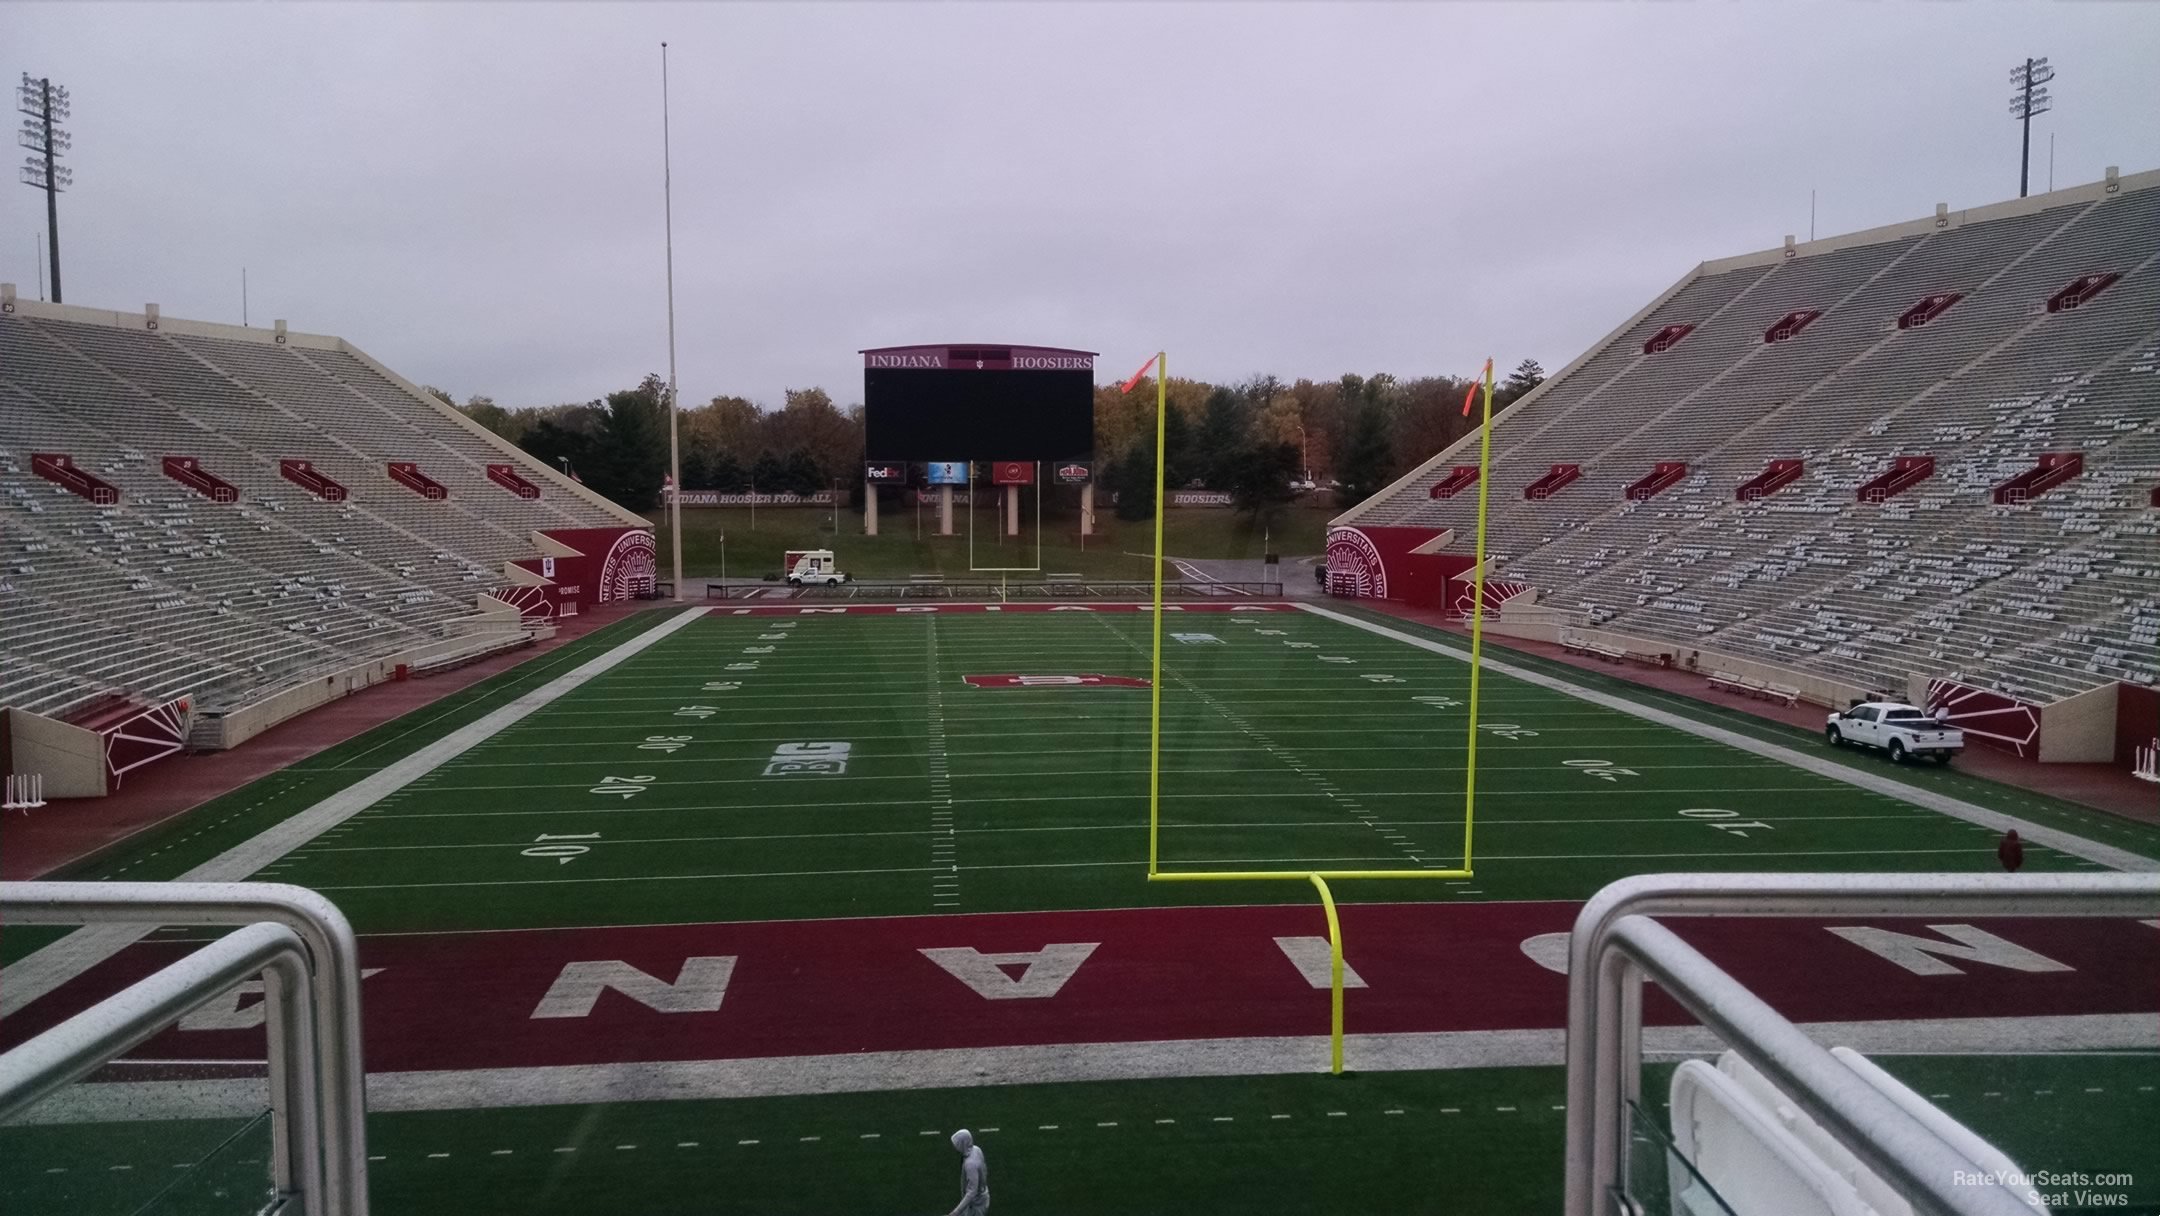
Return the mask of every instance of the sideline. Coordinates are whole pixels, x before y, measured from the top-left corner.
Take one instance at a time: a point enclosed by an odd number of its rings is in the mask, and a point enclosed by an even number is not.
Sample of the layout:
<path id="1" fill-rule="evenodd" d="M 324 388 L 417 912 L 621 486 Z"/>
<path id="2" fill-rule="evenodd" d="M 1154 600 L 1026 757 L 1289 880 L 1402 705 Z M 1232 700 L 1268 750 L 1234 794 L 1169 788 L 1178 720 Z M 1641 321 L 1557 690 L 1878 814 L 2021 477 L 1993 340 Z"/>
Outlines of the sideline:
<path id="1" fill-rule="evenodd" d="M 1325 1073 L 1329 1036 L 1315 1035 L 940 1049 L 753 1058 L 371 1073 L 366 1084 L 370 1114 L 653 1101 L 793 1096 L 1051 1083 Z M 2106 1014 L 1800 1024 L 1811 1037 L 1871 1054 L 1947 1053 L 1981 1055 L 2054 1051 L 2151 1050 L 2160 1040 L 2149 1014 Z M 68 1124 L 241 1117 L 261 1112 L 263 1080 L 258 1076 L 187 1081 L 107 1082 L 70 1086 L 16 1117 L 17 1124 Z M 1422 1071 L 1501 1067 L 1557 1067 L 1564 1062 L 1566 1032 L 1560 1028 L 1345 1035 L 1346 1060 L 1357 1072 Z M 1727 1044 L 1702 1027 L 1648 1027 L 1644 1033 L 1644 1059 L 1664 1061 L 1713 1056 Z"/>
<path id="2" fill-rule="evenodd" d="M 237 882 L 290 853 L 460 755 L 706 615 L 706 608 L 695 607 L 610 649 L 566 673 L 371 774 L 172 880 L 183 882 Z M 14 1013 L 156 929 L 154 925 L 111 924 L 81 928 L 0 970 L 0 1018 Z"/>
<path id="3" fill-rule="evenodd" d="M 2160 872 L 2160 861 L 2048 827 L 1774 743 L 1486 657 L 1483 667 L 1517 680 L 1782 763 L 1872 793 L 1879 794 L 1999 832 L 2016 829 L 2024 840 L 2125 872 Z M 1466 663 L 1468 652 L 1321 606 L 1299 603 L 1296 609 Z"/>

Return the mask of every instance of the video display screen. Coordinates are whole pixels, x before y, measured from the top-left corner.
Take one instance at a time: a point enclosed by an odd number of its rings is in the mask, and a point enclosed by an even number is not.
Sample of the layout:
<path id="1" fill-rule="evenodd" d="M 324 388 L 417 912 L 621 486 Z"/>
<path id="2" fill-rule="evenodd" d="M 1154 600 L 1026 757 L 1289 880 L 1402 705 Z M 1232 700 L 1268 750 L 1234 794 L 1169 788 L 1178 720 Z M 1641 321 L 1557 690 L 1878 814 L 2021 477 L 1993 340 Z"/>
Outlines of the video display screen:
<path id="1" fill-rule="evenodd" d="M 987 460 L 1065 460 L 1092 456 L 1094 374 L 1087 370 L 1041 370 L 910 368 L 870 368 L 865 371 L 866 459 L 873 461 L 931 461 L 958 456 Z"/>

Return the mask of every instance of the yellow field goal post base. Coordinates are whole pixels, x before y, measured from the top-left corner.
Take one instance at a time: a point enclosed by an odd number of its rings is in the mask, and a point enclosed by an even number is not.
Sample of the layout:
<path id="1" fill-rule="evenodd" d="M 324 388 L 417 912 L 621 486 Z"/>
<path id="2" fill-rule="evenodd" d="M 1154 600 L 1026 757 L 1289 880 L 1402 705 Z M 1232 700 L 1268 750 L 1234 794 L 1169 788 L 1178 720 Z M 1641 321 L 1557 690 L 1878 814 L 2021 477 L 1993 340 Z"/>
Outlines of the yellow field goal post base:
<path id="1" fill-rule="evenodd" d="M 1317 889 L 1326 917 L 1330 949 L 1330 1073 L 1343 1073 L 1344 971 L 1342 934 L 1329 880 L 1460 880 L 1474 877 L 1472 862 L 1477 734 L 1486 553 L 1493 377 L 1491 360 L 1484 365 L 1475 563 L 1471 604 L 1472 633 L 1469 683 L 1463 860 L 1461 868 L 1392 870 L 1166 871 L 1159 866 L 1162 658 L 1164 634 L 1163 587 L 1167 389 L 1167 355 L 1160 351 L 1153 359 L 1157 387 L 1150 705 L 1148 882 L 1201 881 L 1305 881 Z M 1127 384 L 1127 391 L 1148 370 L 1146 365 Z"/>

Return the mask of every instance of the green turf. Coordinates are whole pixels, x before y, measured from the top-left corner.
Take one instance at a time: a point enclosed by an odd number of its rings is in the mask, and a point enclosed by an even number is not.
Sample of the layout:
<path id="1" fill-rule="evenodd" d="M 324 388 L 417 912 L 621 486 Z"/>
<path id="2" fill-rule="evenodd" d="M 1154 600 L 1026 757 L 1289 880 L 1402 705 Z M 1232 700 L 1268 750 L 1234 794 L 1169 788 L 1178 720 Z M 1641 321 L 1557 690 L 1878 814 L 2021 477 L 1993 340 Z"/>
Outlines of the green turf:
<path id="1" fill-rule="evenodd" d="M 1144 883 L 1147 694 L 1133 689 L 981 690 L 960 683 L 966 673 L 1146 673 L 1149 619 L 1142 614 L 708 617 L 608 672 L 264 871 L 327 892 L 367 931 L 1104 907 L 1284 898 L 1243 885 Z M 1172 631 L 1214 633 L 1223 644 L 1172 644 L 1166 651 L 1162 855 L 1165 868 L 1328 869 L 1450 868 L 1461 864 L 1467 677 L 1461 663 L 1306 613 L 1187 614 Z M 1786 869 L 1985 870 L 1995 868 L 1993 832 L 1515 680 L 1485 679 L 1475 879 L 1342 884 L 1342 899 L 1582 899 L 1612 879 L 1649 870 Z M 932 721 L 940 721 L 952 785 L 959 891 L 944 903 L 933 888 Z M 782 744 L 835 741 L 853 748 L 843 775 L 764 775 Z M 2034 845 L 2030 870 L 2099 868 Z"/>
<path id="2" fill-rule="evenodd" d="M 1532 1212 L 1553 1210 L 1560 1190 L 1561 1075 L 1548 1068 L 1084 1083 L 816 1096 L 372 1115 L 369 1121 L 371 1200 L 379 1213 L 474 1212 L 577 1216 L 599 1213 L 922 1213 L 948 1210 L 959 1196 L 959 1160 L 946 1139 L 959 1126 L 977 1130 L 991 1168 L 995 1212 L 1200 1213 Z M 0 1211 L 62 1211 L 29 1203 L 72 1185 L 71 1194 L 111 1194 L 117 1177 L 148 1176 L 186 1157 L 167 1148 L 212 1138 L 223 1125 L 204 1122 L 151 1125 L 0 1129 L 0 1148 L 57 1162 L 66 1172 L 52 1175 L 0 1171 Z M 82 1216 L 133 1210 L 117 1205 L 65 1208 Z"/>
<path id="3" fill-rule="evenodd" d="M 49 877 L 73 880 L 167 881 L 247 840 L 314 803 L 665 620 L 663 613 L 645 612 L 617 621 L 520 665 L 247 784 L 67 866 Z M 0 963 L 9 962 L 70 931 L 64 928 L 0 925 Z"/>
<path id="4" fill-rule="evenodd" d="M 966 512 L 956 507 L 954 537 L 936 537 L 934 508 L 925 508 L 919 523 L 913 510 L 883 513 L 879 537 L 863 536 L 860 515 L 841 509 L 837 536 L 830 509 L 759 509 L 754 530 L 748 508 L 684 509 L 683 559 L 686 579 L 715 577 L 723 572 L 722 535 L 725 539 L 725 573 L 733 579 L 778 574 L 786 549 L 833 548 L 842 569 L 860 578 L 903 578 L 913 573 L 967 577 L 972 566 L 1040 566 L 1044 571 L 1080 573 L 1108 581 L 1150 578 L 1153 521 L 1117 521 L 1106 507 L 1097 514 L 1099 534 L 1081 541 L 1075 517 L 1045 519 L 1041 528 L 1039 561 L 1034 518 L 1024 513 L 1021 538 L 1002 538 L 990 507 L 977 511 L 972 561 Z M 1269 550 L 1288 557 L 1319 555 L 1331 510 L 1287 508 L 1262 523 L 1239 511 L 1196 508 L 1172 511 L 1165 517 L 1165 553 L 1181 558 L 1258 560 Z M 665 512 L 656 512 L 656 538 L 663 566 L 669 565 L 672 541 Z"/>
<path id="5" fill-rule="evenodd" d="M 1066 1212 L 1549 1213 L 1559 1204 L 1564 1077 L 1557 1067 L 1084 1083 L 816 1096 L 372 1115 L 369 1124 L 373 1202 L 380 1212 L 508 1212 L 570 1216 L 599 1211 L 791 1213 L 937 1211 L 957 1198 L 957 1161 L 945 1138 L 960 1125 L 977 1130 L 991 1164 L 996 1210 Z M 2060 1204 L 2055 1211 L 2160 1211 L 2160 1141 L 2149 1134 L 2160 1113 L 2160 1055 L 1878 1056 L 1876 1062 L 1976 1129 L 2029 1171 L 2130 1174 L 2130 1183 L 2105 1188 L 2130 1206 Z M 130 1212 L 182 1162 L 213 1161 L 213 1181 L 229 1186 L 263 1157 L 259 1134 L 232 1139 L 238 1121 L 0 1129 L 0 1150 L 12 1159 L 48 1162 L 60 1172 L 0 1170 L 0 1211 Z M 1670 1065 L 1646 1068 L 1644 1098 L 1662 1121 Z M 208 1213 L 233 1209 L 192 1201 L 169 1210 Z"/>
<path id="6" fill-rule="evenodd" d="M 965 673 L 1145 673 L 1150 619 L 1141 614 L 709 617 L 679 631 L 259 874 L 323 889 L 367 932 L 1306 899 L 1285 886 L 1145 883 L 1146 692 L 1114 689 L 983 690 L 961 684 Z M 987 1124 L 1001 1211 L 1550 1211 L 1558 1198 L 1561 1100 L 1555 1069 L 1149 1082 L 373 1116 L 377 1210 L 498 1212 L 683 1211 L 934 1211 L 952 1203 L 957 1158 L 921 1130 Z M 1165 652 L 1163 862 L 1176 868 L 1455 866 L 1460 860 L 1468 673 L 1459 662 L 1306 613 L 1168 616 L 1171 631 L 1215 634 L 1221 645 L 1172 643 Z M 1462 881 L 1337 883 L 1339 899 L 1581 899 L 1611 879 L 1654 869 L 1992 870 L 1995 834 L 1911 805 L 1488 672 L 1478 764 L 1477 877 Z M 272 776 L 73 869 L 74 876 L 169 878 L 671 615 L 645 613 Z M 2057 1107 L 2021 1098 L 2007 1123 L 1965 1090 L 2013 1092 L 1967 1063 L 1940 1065 L 1943 1101 L 2034 1168 L 2133 1162 L 2143 1106 L 2093 1102 L 2117 1126 L 2069 1134 Z M 214 1125 L 174 1130 L 8 1129 L 0 1138 L 15 1161 L 50 1152 L 36 1137 L 59 1135 L 84 1171 L 71 1177 L 0 1170 L 0 1211 L 48 1210 L 5 1189 L 67 1185 L 127 1207 L 149 1194 L 113 1144 L 177 1150 L 164 1169 L 215 1147 Z M 2150 853 L 2150 831 L 1965 777 L 1840 755 L 1845 762 Z M 1566 677 L 1822 755 L 1814 737 L 1551 664 Z M 932 882 L 937 756 L 950 774 L 960 886 L 948 896 Z M 849 742 L 844 775 L 764 775 L 782 743 Z M 2036 1062 L 2026 1088 L 2063 1090 L 2083 1072 Z M 2048 848 L 2028 848 L 2030 870 L 2098 869 Z M 45 938 L 17 928 L 0 940 L 6 958 Z"/>

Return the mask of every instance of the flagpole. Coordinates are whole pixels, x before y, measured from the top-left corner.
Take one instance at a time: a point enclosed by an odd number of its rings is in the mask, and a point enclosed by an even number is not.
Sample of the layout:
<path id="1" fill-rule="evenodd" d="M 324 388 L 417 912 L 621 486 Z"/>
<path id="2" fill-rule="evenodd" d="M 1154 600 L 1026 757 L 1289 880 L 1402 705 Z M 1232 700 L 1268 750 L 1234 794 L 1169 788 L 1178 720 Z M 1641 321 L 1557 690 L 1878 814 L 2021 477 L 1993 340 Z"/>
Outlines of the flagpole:
<path id="1" fill-rule="evenodd" d="M 1491 426 L 1493 399 L 1493 364 L 1489 358 L 1484 367 L 1484 405 L 1481 429 L 1477 524 L 1473 581 L 1465 798 L 1465 828 L 1462 869 L 1472 871 L 1472 829 L 1476 772 L 1483 608 L 1483 591 L 1485 576 Z"/>
<path id="2" fill-rule="evenodd" d="M 677 365 L 672 261 L 672 206 L 671 141 L 668 100 L 667 42 L 661 42 L 663 87 L 663 140 L 668 352 L 669 365 L 668 402 L 670 465 L 670 525 L 672 549 L 674 599 L 683 602 L 681 483 L 678 434 Z"/>

